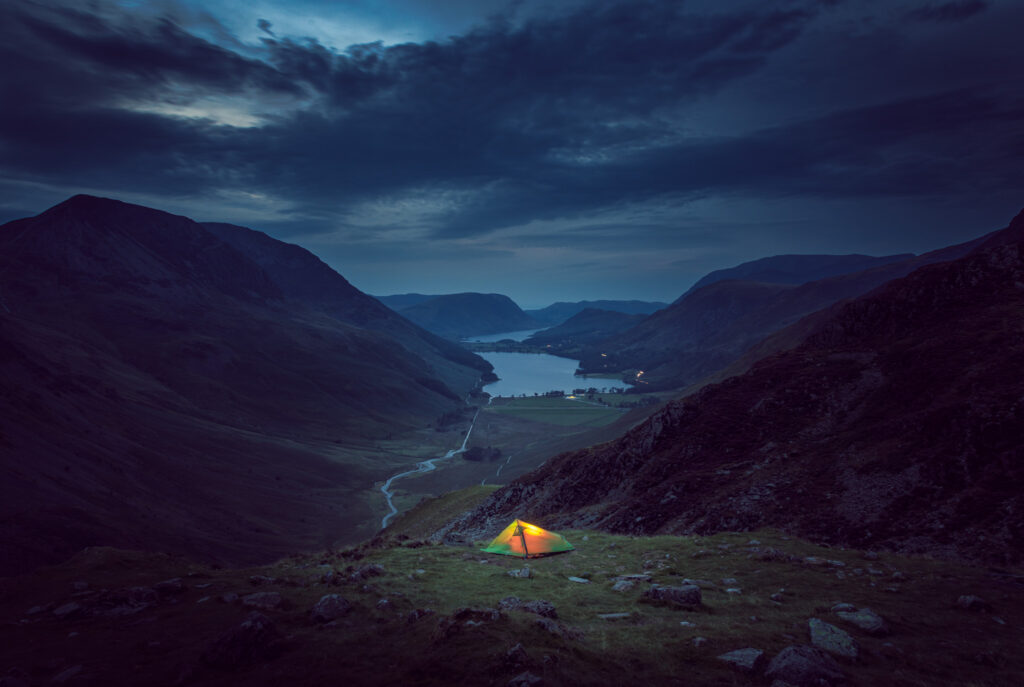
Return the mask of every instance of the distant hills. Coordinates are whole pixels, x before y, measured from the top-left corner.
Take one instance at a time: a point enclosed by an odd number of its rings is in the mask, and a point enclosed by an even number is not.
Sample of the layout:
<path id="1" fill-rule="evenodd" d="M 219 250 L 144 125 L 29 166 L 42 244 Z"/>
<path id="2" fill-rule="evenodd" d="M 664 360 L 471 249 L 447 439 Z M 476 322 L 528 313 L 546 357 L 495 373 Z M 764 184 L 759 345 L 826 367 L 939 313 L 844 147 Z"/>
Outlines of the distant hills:
<path id="1" fill-rule="evenodd" d="M 685 388 L 734 363 L 749 349 L 767 336 L 796 322 L 805 316 L 846 298 L 856 297 L 892 279 L 903 276 L 924 265 L 954 259 L 967 253 L 984 239 L 973 241 L 904 259 L 900 256 L 869 258 L 865 256 L 781 256 L 738 266 L 718 273 L 758 274 L 764 278 L 770 271 L 785 279 L 797 279 L 795 265 L 803 275 L 824 272 L 850 265 L 875 265 L 866 269 L 798 284 L 730 279 L 714 281 L 690 291 L 670 306 L 655 313 L 630 329 L 597 342 L 573 353 L 585 373 L 627 372 L 631 376 L 642 370 L 644 388 L 653 389 Z"/>
<path id="2" fill-rule="evenodd" d="M 599 300 L 591 301 L 585 300 L 576 302 L 558 302 L 541 309 L 527 310 L 526 313 L 544 325 L 551 326 L 561 324 L 586 309 L 595 309 L 634 315 L 648 315 L 668 305 L 667 303 L 632 300 Z"/>
<path id="3" fill-rule="evenodd" d="M 434 333 L 452 340 L 459 340 L 472 335 L 482 335 L 538 328 L 538 322 L 526 314 L 508 297 L 499 294 L 461 293 L 430 297 L 402 308 L 398 312 L 409 320 Z"/>
<path id="4" fill-rule="evenodd" d="M 387 468 L 373 463 L 375 441 L 427 426 L 462 403 L 492 368 L 486 361 L 417 327 L 359 291 L 308 252 L 239 226 L 199 224 L 183 217 L 103 198 L 76 196 L 36 216 L 0 226 L 0 470 L 0 558 L 5 569 L 23 569 L 44 560 L 58 560 L 85 545 L 98 543 L 185 552 L 240 561 L 264 559 L 299 548 L 325 545 L 371 515 L 366 505 L 352 495 Z"/>
<path id="5" fill-rule="evenodd" d="M 586 308 L 562 323 L 536 333 L 526 339 L 524 343 L 548 347 L 559 354 L 570 356 L 586 345 L 592 344 L 629 329 L 645 319 L 644 314 L 630 314 L 594 308 Z"/>
<path id="6" fill-rule="evenodd" d="M 499 491 L 475 511 L 447 527 L 450 536 L 469 536 L 492 529 L 512 516 L 543 522 L 549 527 L 593 527 L 623 534 L 706 533 L 768 526 L 831 543 L 1006 563 L 1024 561 L 1024 494 L 1018 487 L 1024 475 L 1024 346 L 1024 212 L 1007 229 L 974 243 L 967 255 L 953 261 L 927 265 L 794 326 L 799 344 L 758 361 L 749 371 L 673 402 L 616 441 L 559 456 Z M 792 288 L 751 294 L 750 301 L 794 293 Z"/>

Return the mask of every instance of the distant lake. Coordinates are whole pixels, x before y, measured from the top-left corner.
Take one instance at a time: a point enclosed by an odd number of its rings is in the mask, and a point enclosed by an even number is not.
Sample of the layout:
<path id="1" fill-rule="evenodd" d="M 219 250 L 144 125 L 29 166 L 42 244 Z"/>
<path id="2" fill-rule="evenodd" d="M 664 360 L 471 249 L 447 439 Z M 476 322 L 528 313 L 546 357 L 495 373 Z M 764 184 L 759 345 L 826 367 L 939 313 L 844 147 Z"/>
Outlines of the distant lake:
<path id="1" fill-rule="evenodd" d="M 600 389 L 606 388 L 629 389 L 629 385 L 615 379 L 577 376 L 574 373 L 578 365 L 577 361 L 545 354 L 490 352 L 477 353 L 493 365 L 499 381 L 485 386 L 484 391 L 494 396 L 519 396 L 523 394 L 530 396 L 556 390 L 571 393 L 573 389 L 593 387 Z"/>
<path id="2" fill-rule="evenodd" d="M 486 335 L 471 336 L 464 339 L 464 341 L 482 343 L 492 343 L 508 339 L 519 342 L 540 331 L 543 331 L 543 328 L 508 332 Z"/>

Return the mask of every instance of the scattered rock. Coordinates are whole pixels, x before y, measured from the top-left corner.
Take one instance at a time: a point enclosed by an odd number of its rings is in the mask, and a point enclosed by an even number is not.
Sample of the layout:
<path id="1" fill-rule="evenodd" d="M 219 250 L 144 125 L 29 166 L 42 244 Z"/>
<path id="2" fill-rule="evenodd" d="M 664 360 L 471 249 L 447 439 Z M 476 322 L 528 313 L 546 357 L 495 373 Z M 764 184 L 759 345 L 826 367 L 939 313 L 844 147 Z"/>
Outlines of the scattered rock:
<path id="1" fill-rule="evenodd" d="M 233 592 L 222 595 L 220 598 L 221 601 L 228 604 L 233 604 L 239 601 L 240 596 L 236 593 Z"/>
<path id="2" fill-rule="evenodd" d="M 579 640 L 583 639 L 583 633 L 579 631 L 549 618 L 541 617 L 534 622 L 534 625 L 556 636 L 574 640 Z"/>
<path id="3" fill-rule="evenodd" d="M 845 680 L 845 675 L 834 659 L 821 649 L 805 645 L 787 646 L 775 656 L 768 665 L 765 675 L 769 680 L 780 680 L 791 684 L 795 687 L 809 687 L 821 685 L 828 685 Z"/>
<path id="4" fill-rule="evenodd" d="M 783 594 L 779 593 L 772 593 L 769 598 L 772 602 L 780 603 L 784 600 Z"/>
<path id="5" fill-rule="evenodd" d="M 241 598 L 243 605 L 268 610 L 279 608 L 283 604 L 283 599 L 278 592 L 258 592 L 246 595 Z"/>
<path id="6" fill-rule="evenodd" d="M 383 575 L 385 571 L 382 565 L 376 564 L 371 564 L 362 566 L 351 573 L 350 578 L 353 581 L 362 581 L 374 577 Z M 421 573 L 426 571 L 417 571 Z"/>
<path id="7" fill-rule="evenodd" d="M 422 609 L 415 609 L 406 616 L 407 623 L 413 623 L 424 617 L 432 615 L 436 612 L 432 609 L 424 608 Z"/>
<path id="8" fill-rule="evenodd" d="M 847 603 L 837 603 L 832 606 L 830 610 L 834 613 L 843 612 L 854 612 L 858 609 L 854 605 Z"/>
<path id="9" fill-rule="evenodd" d="M 956 605 L 960 608 L 973 611 L 991 611 L 992 607 L 990 604 L 980 597 L 973 595 L 962 595 L 957 600 Z M 54 611 L 55 615 L 58 611 Z"/>
<path id="10" fill-rule="evenodd" d="M 867 569 L 867 573 L 872 576 L 882 576 L 885 574 L 884 571 L 875 568 L 869 567 Z"/>
<path id="11" fill-rule="evenodd" d="M 731 578 L 723 578 L 720 583 L 725 586 L 734 586 L 738 584 L 738 579 L 729 577 Z"/>
<path id="12" fill-rule="evenodd" d="M 808 620 L 811 644 L 832 654 L 852 659 L 856 659 L 859 653 L 859 647 L 852 637 L 846 632 L 828 623 L 816 618 Z"/>
<path id="13" fill-rule="evenodd" d="M 696 627 L 696 624 L 692 622 L 688 621 L 680 621 L 680 626 L 685 627 Z"/>
<path id="14" fill-rule="evenodd" d="M 70 602 L 60 606 L 53 610 L 53 615 L 59 619 L 67 619 L 75 617 L 83 613 L 84 609 L 82 605 L 76 602 Z"/>
<path id="15" fill-rule="evenodd" d="M 392 611 L 395 607 L 393 602 L 386 598 L 382 598 L 377 601 L 376 606 L 377 609 L 383 611 Z"/>
<path id="16" fill-rule="evenodd" d="M 699 587 L 702 589 L 717 590 L 718 586 L 714 583 L 707 580 L 686 578 L 682 580 L 684 585 L 694 585 Z"/>
<path id="17" fill-rule="evenodd" d="M 644 592 L 643 597 L 649 599 L 661 601 L 674 605 L 689 607 L 693 607 L 701 605 L 702 599 L 700 586 L 692 585 L 685 585 L 673 587 L 663 586 L 656 584 Z"/>
<path id="18" fill-rule="evenodd" d="M 754 553 L 753 557 L 758 560 L 767 561 L 787 560 L 791 557 L 789 555 L 777 549 L 770 547 L 766 547 Z"/>
<path id="19" fill-rule="evenodd" d="M 529 664 L 529 657 L 525 649 L 521 643 L 517 643 L 506 652 L 505 659 L 505 664 L 512 668 L 519 668 Z"/>
<path id="20" fill-rule="evenodd" d="M 509 687 L 541 687 L 543 684 L 543 679 L 540 677 L 528 671 L 526 671 L 514 677 L 507 683 Z"/>
<path id="21" fill-rule="evenodd" d="M 169 595 L 183 593 L 186 589 L 186 587 L 180 578 L 173 578 L 156 583 L 153 588 L 158 594 L 165 595 Z"/>
<path id="22" fill-rule="evenodd" d="M 249 582 L 254 586 L 263 586 L 277 583 L 277 579 L 273 577 L 262 575 L 253 575 L 249 577 Z"/>
<path id="23" fill-rule="evenodd" d="M 584 578 L 573 576 L 569 576 L 567 580 L 578 583 L 590 583 L 590 580 Z"/>
<path id="24" fill-rule="evenodd" d="M 84 580 L 77 580 L 72 583 L 72 587 L 73 591 L 78 592 L 85 591 L 89 589 L 89 583 Z"/>
<path id="25" fill-rule="evenodd" d="M 760 672 L 765 662 L 764 652 L 760 650 L 752 648 L 745 648 L 728 652 L 717 657 L 719 659 L 729 664 L 741 672 L 748 673 L 753 673 Z"/>
<path id="26" fill-rule="evenodd" d="M 872 551 L 865 551 L 862 555 L 863 560 L 875 561 L 879 560 L 879 553 Z"/>
<path id="27" fill-rule="evenodd" d="M 692 645 L 696 648 L 699 648 L 707 644 L 708 640 L 703 637 L 696 637 L 691 640 Z"/>
<path id="28" fill-rule="evenodd" d="M 627 612 L 621 612 L 617 613 L 610 613 L 598 614 L 598 617 L 605 620 L 610 620 L 625 619 L 631 617 L 632 614 Z"/>
<path id="29" fill-rule="evenodd" d="M 899 571 L 897 571 L 892 574 L 891 579 L 894 581 L 906 581 L 908 578 L 906 574 Z"/>
<path id="30" fill-rule="evenodd" d="M 11 668 L 0 680 L 0 687 L 30 687 L 31 681 L 30 675 L 25 671 L 18 668 Z"/>
<path id="31" fill-rule="evenodd" d="M 872 611 L 868 608 L 864 608 L 859 610 L 851 612 L 838 611 L 837 614 L 843 620 L 849 622 L 865 632 L 872 635 L 883 635 L 888 633 L 889 629 L 888 625 L 882 617 Z"/>
<path id="32" fill-rule="evenodd" d="M 78 664 L 61 671 L 51 679 L 51 684 L 63 684 L 73 680 L 81 675 L 84 670 L 84 665 Z"/>
<path id="33" fill-rule="evenodd" d="M 315 622 L 320 623 L 324 623 L 332 621 L 350 612 L 353 605 L 339 594 L 329 594 L 321 597 L 314 605 L 311 611 L 311 619 Z"/>
<path id="34" fill-rule="evenodd" d="M 728 594 L 738 595 L 742 594 L 742 589 L 738 588 L 728 588 L 724 591 Z"/>
<path id="35" fill-rule="evenodd" d="M 498 605 L 499 609 L 508 611 L 517 610 L 551 618 L 557 618 L 557 612 L 555 606 L 551 603 L 545 600 L 536 600 L 525 602 L 514 596 L 509 596 L 499 601 Z"/>
<path id="36" fill-rule="evenodd" d="M 212 668 L 228 669 L 269 659 L 276 655 L 277 642 L 280 636 L 273 622 L 266 616 L 256 611 L 252 611 L 241 624 L 227 631 L 211 644 L 202 655 L 201 661 Z"/>
<path id="37" fill-rule="evenodd" d="M 510 577 L 517 578 L 523 578 L 528 579 L 534 577 L 533 572 L 529 566 L 525 566 L 521 569 L 513 569 L 508 571 L 507 573 Z"/>
<path id="38" fill-rule="evenodd" d="M 614 579 L 618 581 L 622 581 L 641 582 L 648 583 L 652 581 L 652 577 L 650 574 L 642 573 L 636 574 L 629 574 L 616 576 Z"/>
<path id="39" fill-rule="evenodd" d="M 625 579 L 620 579 L 613 584 L 612 590 L 618 592 L 623 592 L 631 590 L 635 587 L 635 582 Z"/>
<path id="40" fill-rule="evenodd" d="M 455 610 L 451 616 L 445 616 L 440 619 L 434 633 L 435 640 L 441 640 L 446 639 L 460 632 L 465 628 L 481 625 L 488 622 L 493 622 L 505 617 L 499 610 L 487 608 L 473 608 L 463 607 Z"/>

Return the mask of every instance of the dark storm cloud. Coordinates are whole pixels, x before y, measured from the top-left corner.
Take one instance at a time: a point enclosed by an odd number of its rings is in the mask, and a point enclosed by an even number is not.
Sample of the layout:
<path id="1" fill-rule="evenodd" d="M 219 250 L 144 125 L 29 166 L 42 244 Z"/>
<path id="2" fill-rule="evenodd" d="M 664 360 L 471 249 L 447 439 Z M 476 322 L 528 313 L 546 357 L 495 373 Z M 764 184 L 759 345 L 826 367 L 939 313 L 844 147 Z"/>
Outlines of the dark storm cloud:
<path id="1" fill-rule="evenodd" d="M 932 3 L 911 11 L 907 16 L 920 21 L 945 22 L 960 22 L 984 11 L 989 7 L 989 3 L 982 0 L 959 0 L 938 4 Z"/>
<path id="2" fill-rule="evenodd" d="M 260 47 L 216 44 L 185 23 L 162 16 L 126 15 L 111 4 L 94 11 L 16 1 L 0 5 L 0 99 L 0 174 L 57 185 L 91 184 L 95 187 L 166 194 L 206 194 L 225 189 L 267 194 L 302 206 L 303 219 L 273 221 L 279 232 L 329 232 L 357 204 L 424 193 L 439 200 L 422 225 L 443 237 L 463 237 L 538 220 L 564 218 L 650 200 L 695 198 L 710 193 L 830 197 L 957 192 L 972 184 L 1008 189 L 1020 178 L 1021 96 L 986 84 L 888 99 L 815 116 L 801 116 L 800 94 L 789 93 L 787 122 L 705 135 L 684 121 L 687 108 L 757 76 L 774 55 L 793 46 L 831 3 L 787 3 L 788 9 L 701 13 L 676 2 L 590 2 L 573 11 L 516 25 L 499 18 L 445 42 L 355 45 L 339 53 L 312 39 L 276 37 L 265 20 Z M 910 15 L 933 23 L 968 18 L 987 8 L 981 1 L 921 6 Z M 869 82 L 887 68 L 884 51 L 829 77 L 851 83 Z M 226 126 L 216 107 L 239 108 L 259 126 Z M 208 119 L 167 116 L 168 110 L 188 106 L 211 111 Z"/>

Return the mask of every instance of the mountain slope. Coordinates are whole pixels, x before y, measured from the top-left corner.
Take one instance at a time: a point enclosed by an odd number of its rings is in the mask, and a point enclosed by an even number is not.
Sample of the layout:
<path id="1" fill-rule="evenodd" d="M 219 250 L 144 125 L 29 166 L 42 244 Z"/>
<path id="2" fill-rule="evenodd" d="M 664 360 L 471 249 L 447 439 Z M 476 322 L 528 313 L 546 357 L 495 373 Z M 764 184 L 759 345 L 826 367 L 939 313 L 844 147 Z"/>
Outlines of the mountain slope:
<path id="1" fill-rule="evenodd" d="M 288 297 L 292 287 L 200 225 L 184 217 L 105 199 L 77 196 L 37 216 L 0 226 L 0 471 L 0 548 L 3 565 L 23 569 L 96 543 L 189 552 L 239 561 L 262 560 L 297 548 L 322 546 L 372 520 L 372 512 L 357 494 L 391 466 L 375 465 L 375 443 L 390 434 L 422 428 L 455 407 L 481 372 L 473 367 L 444 377 L 387 332 L 343 322 L 336 313 Z"/>
<path id="2" fill-rule="evenodd" d="M 567 355 L 583 345 L 593 343 L 607 338 L 634 326 L 645 318 L 642 314 L 630 314 L 587 307 L 560 324 L 532 335 L 524 341 L 529 344 L 551 347 L 552 351 Z"/>
<path id="3" fill-rule="evenodd" d="M 541 519 L 551 527 L 586 526 L 627 533 L 699 533 L 770 526 L 844 545 L 885 547 L 996 562 L 1018 562 L 1024 558 L 1024 496 L 1018 486 L 1024 475 L 1024 385 L 1018 371 L 1024 368 L 1024 243 L 992 246 L 953 262 L 927 266 L 836 309 L 800 346 L 761 361 L 752 370 L 669 405 L 615 442 L 559 456 L 501 491 L 453 528 L 468 533 L 515 516 Z M 1012 235 L 1024 226 L 1023 212 L 1006 232 Z"/>
<path id="4" fill-rule="evenodd" d="M 844 299 L 859 296 L 890 280 L 903 276 L 924 265 L 955 259 L 967 253 L 982 241 L 984 237 L 974 241 L 933 251 L 907 260 L 887 263 L 862 271 L 830 277 L 798 285 L 728 280 L 715 282 L 686 294 L 670 306 L 655 313 L 632 329 L 599 342 L 579 354 L 581 368 L 588 373 L 642 370 L 647 388 L 662 389 L 687 387 L 730 365 L 749 349 L 770 334 L 794 323 L 803 317 Z"/>
<path id="5" fill-rule="evenodd" d="M 461 293 L 434 297 L 401 310 L 402 315 L 427 330 L 443 337 L 456 340 L 469 336 L 515 331 L 536 328 L 539 324 L 526 314 L 508 297 L 499 294 Z"/>
<path id="6" fill-rule="evenodd" d="M 916 257 L 912 254 L 901 254 L 878 257 L 857 254 L 845 255 L 819 255 L 792 254 L 767 257 L 743 263 L 734 267 L 712 271 L 696 282 L 687 293 L 719 281 L 736 280 L 797 285 L 829 277 L 858 272 L 895 262 L 901 262 Z"/>
<path id="7" fill-rule="evenodd" d="M 586 309 L 596 309 L 634 315 L 648 315 L 667 306 L 667 303 L 632 300 L 604 300 L 574 302 L 557 302 L 544 308 L 524 311 L 543 325 L 554 326 L 564 322 Z"/>

